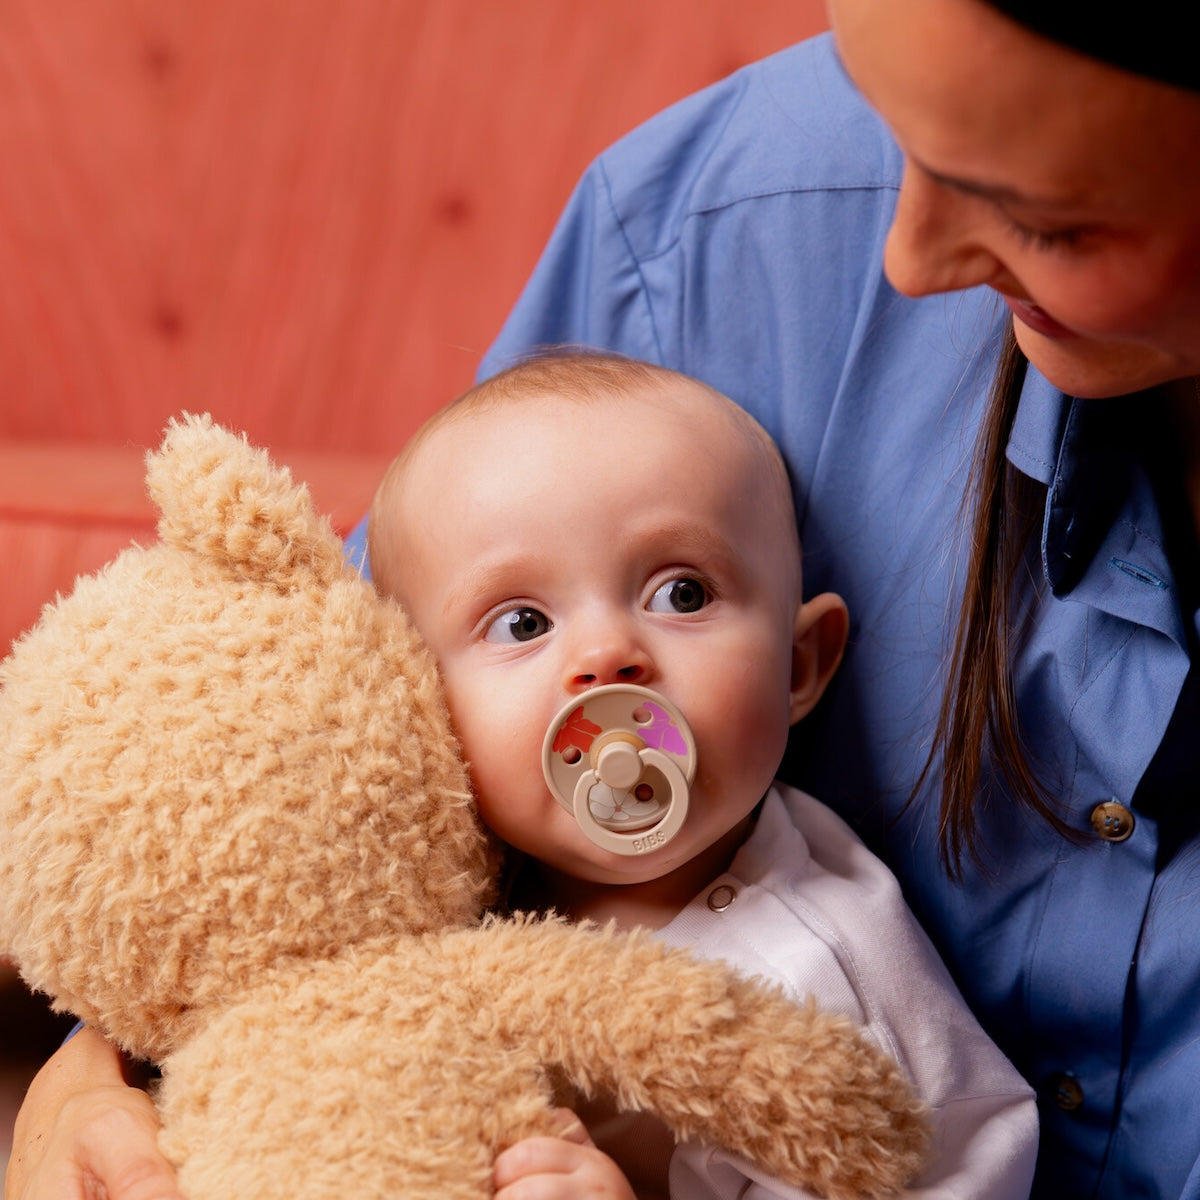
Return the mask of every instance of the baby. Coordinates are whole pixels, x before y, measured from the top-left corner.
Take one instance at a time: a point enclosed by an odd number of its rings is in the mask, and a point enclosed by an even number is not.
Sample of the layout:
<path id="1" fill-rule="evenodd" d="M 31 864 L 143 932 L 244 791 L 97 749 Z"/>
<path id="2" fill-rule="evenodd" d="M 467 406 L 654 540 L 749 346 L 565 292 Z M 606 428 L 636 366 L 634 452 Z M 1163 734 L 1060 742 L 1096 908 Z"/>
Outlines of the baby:
<path id="1" fill-rule="evenodd" d="M 388 471 L 372 506 L 368 549 L 376 586 L 403 603 L 437 658 L 484 822 L 516 852 L 506 905 L 653 929 L 667 942 L 686 945 L 856 1019 L 906 1070 L 932 1111 L 935 1158 L 911 1194 L 922 1197 L 1025 1198 L 1037 1143 L 1032 1093 L 973 1019 L 886 870 L 839 818 L 812 798 L 775 782 L 790 726 L 812 711 L 840 661 L 849 626 L 845 604 L 833 593 L 802 598 L 800 550 L 787 471 L 771 439 L 742 409 L 701 383 L 656 366 L 614 357 L 566 354 L 525 362 L 479 385 L 425 424 Z M 790 1197 L 799 1195 L 721 1151 L 673 1144 L 661 1129 L 579 1100 L 584 1127 L 520 1143 L 497 1157 L 497 1200 L 558 1196 Z M 599 697 L 627 698 L 658 740 L 625 728 L 606 734 Z M 576 797 L 570 743 L 597 744 L 608 737 L 609 766 L 596 765 Z"/>

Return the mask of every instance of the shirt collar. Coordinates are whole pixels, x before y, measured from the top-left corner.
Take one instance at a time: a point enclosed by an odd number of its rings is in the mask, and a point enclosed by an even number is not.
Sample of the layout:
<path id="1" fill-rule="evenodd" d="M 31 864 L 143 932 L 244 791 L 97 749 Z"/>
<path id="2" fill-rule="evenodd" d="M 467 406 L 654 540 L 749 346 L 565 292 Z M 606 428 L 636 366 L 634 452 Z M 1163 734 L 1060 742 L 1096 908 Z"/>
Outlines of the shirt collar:
<path id="1" fill-rule="evenodd" d="M 1140 421 L 1137 398 L 1125 397 L 1109 400 L 1080 400 L 1061 393 L 1030 364 L 1008 444 L 1007 457 L 1022 472 L 1047 486 L 1041 545 L 1043 573 L 1053 595 L 1081 601 L 1119 617 L 1159 629 L 1181 645 L 1186 642 L 1174 576 L 1167 554 L 1166 539 L 1154 487 L 1137 452 L 1134 422 Z"/>
<path id="2" fill-rule="evenodd" d="M 1054 476 L 1068 414 L 1073 400 L 1051 385 L 1030 363 L 1009 440 L 1006 457 L 1023 473 L 1044 484 L 1050 484 Z"/>

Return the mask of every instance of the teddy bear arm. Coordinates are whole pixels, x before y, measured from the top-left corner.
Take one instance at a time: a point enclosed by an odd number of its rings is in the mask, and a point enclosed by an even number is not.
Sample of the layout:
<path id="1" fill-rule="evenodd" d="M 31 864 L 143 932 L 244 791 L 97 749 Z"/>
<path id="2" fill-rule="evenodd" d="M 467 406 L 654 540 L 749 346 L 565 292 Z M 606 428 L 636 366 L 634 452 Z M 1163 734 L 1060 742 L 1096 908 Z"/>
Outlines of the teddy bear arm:
<path id="1" fill-rule="evenodd" d="M 723 963 L 700 960 L 643 936 L 549 922 L 497 927 L 509 944 L 503 976 L 491 976 L 503 993 L 494 997 L 513 1037 L 534 1039 L 541 1062 L 560 1069 L 584 1094 L 610 1093 L 622 1109 L 650 1112 L 662 1119 L 680 1140 L 699 1141 L 741 1154 L 783 1181 L 838 1199 L 895 1193 L 921 1167 L 928 1135 L 924 1111 L 896 1064 L 871 1044 L 849 1020 L 790 1002 L 778 988 L 741 977 Z"/>

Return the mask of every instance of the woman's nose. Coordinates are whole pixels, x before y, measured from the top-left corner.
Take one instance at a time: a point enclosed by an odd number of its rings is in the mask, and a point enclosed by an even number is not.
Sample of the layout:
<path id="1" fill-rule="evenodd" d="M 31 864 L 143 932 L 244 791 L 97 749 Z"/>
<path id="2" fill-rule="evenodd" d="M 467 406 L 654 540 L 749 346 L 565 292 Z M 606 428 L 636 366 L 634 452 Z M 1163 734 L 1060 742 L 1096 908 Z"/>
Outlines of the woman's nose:
<path id="1" fill-rule="evenodd" d="M 595 630 L 580 638 L 572 648 L 565 672 L 564 686 L 569 693 L 577 694 L 595 687 L 610 684 L 647 684 L 653 677 L 653 664 L 649 653 L 639 642 L 621 629 L 615 627 L 604 630 Z"/>
<path id="2" fill-rule="evenodd" d="M 885 243 L 884 271 L 895 290 L 913 297 L 960 290 L 982 284 L 995 284 L 1006 272 L 1004 265 L 978 237 L 980 199 L 954 192 L 944 184 L 923 175 L 919 169 L 906 165 L 896 211 Z"/>

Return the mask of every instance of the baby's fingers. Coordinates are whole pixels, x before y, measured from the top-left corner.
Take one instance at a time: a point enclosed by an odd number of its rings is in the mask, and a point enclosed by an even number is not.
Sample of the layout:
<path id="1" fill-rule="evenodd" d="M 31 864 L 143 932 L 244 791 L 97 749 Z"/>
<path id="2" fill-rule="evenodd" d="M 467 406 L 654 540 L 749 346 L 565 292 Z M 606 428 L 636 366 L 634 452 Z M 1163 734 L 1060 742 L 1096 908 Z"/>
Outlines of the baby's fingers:
<path id="1" fill-rule="evenodd" d="M 581 1143 L 554 1136 L 543 1136 L 524 1139 L 498 1155 L 493 1165 L 493 1181 L 497 1191 L 525 1179 L 536 1176 L 566 1176 L 579 1169 L 586 1147 Z M 582 1130 L 582 1125 L 576 1118 L 576 1123 Z"/>
<path id="2" fill-rule="evenodd" d="M 553 1110 L 550 1117 L 551 1128 L 547 1131 L 550 1136 L 585 1146 L 595 1145 L 586 1127 L 574 1111 L 566 1107 L 560 1107 Z"/>
<path id="3" fill-rule="evenodd" d="M 517 1143 L 496 1157 L 493 1173 L 496 1200 L 578 1200 L 581 1196 L 599 1200 L 636 1200 L 630 1185 L 615 1162 L 595 1146 L 582 1123 L 568 1110 L 558 1110 L 556 1116 L 563 1130 L 562 1136 L 543 1136 L 529 1138 Z"/>

